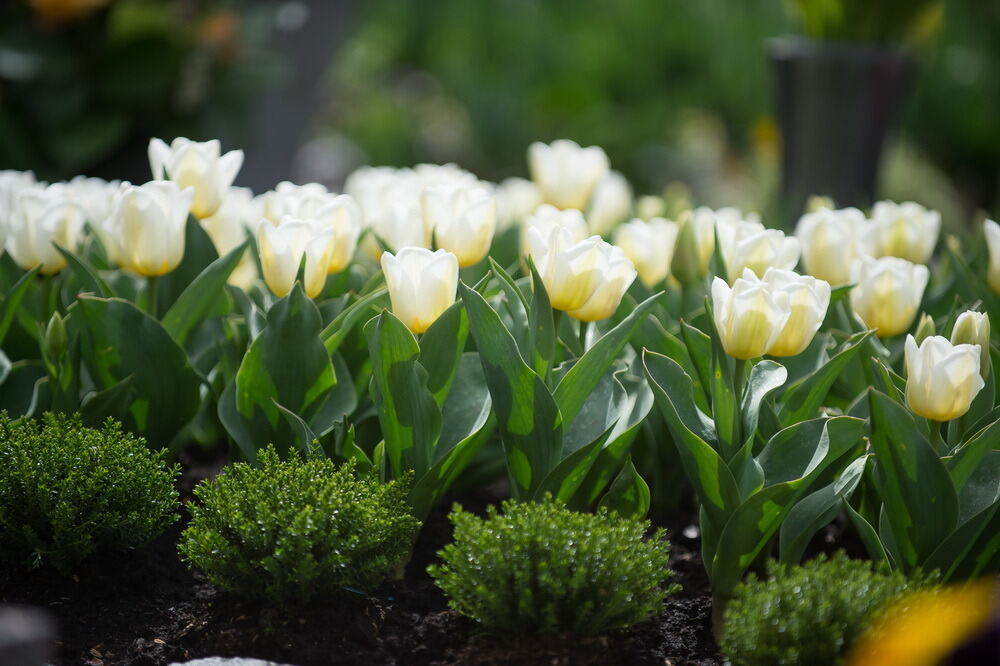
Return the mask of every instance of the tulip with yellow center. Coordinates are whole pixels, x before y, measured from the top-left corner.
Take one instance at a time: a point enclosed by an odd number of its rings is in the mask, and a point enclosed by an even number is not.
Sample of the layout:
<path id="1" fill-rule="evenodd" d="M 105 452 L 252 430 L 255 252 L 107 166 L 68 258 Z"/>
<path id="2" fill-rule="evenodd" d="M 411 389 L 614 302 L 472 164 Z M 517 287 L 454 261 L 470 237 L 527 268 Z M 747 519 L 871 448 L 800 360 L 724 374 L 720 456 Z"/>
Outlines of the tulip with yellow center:
<path id="1" fill-rule="evenodd" d="M 152 181 L 140 186 L 127 186 L 121 193 L 114 215 L 114 227 L 117 231 L 119 262 L 122 267 L 147 277 L 156 277 L 174 270 L 182 260 L 185 248 L 185 228 L 194 192 L 191 188 L 181 189 L 173 181 Z"/>
<path id="2" fill-rule="evenodd" d="M 218 208 L 241 167 L 244 157 L 242 150 L 234 150 L 222 155 L 220 141 L 195 142 L 183 137 L 176 137 L 169 146 L 158 138 L 150 139 L 148 154 L 154 180 L 169 179 L 182 188 L 192 188 L 194 193 L 190 212 L 199 219 L 212 215 Z"/>
<path id="3" fill-rule="evenodd" d="M 637 275 L 631 262 L 620 249 L 609 244 L 596 235 L 577 242 L 568 230 L 557 227 L 551 229 L 547 238 L 536 228 L 529 229 L 529 252 L 547 292 L 551 307 L 581 321 L 596 321 L 610 317 L 617 309 L 624 294 Z"/>
<path id="4" fill-rule="evenodd" d="M 907 331 L 911 326 L 917 314 L 929 277 L 929 269 L 925 266 L 894 257 L 877 258 L 863 257 L 853 263 L 851 277 L 854 284 L 850 297 L 853 310 L 869 328 L 874 329 L 879 338 L 889 338 Z"/>
<path id="5" fill-rule="evenodd" d="M 252 192 L 248 188 L 232 187 L 223 199 L 223 203 L 214 214 L 201 220 L 203 226 L 220 256 L 229 252 L 245 241 L 250 234 L 248 226 L 251 222 L 254 209 Z M 246 290 L 250 288 L 257 276 L 257 269 L 250 252 L 244 252 L 239 263 L 227 280 L 228 283 Z"/>
<path id="6" fill-rule="evenodd" d="M 727 234 L 721 234 L 723 227 L 718 227 L 720 232 L 719 237 L 726 269 L 731 281 L 748 269 L 760 278 L 770 268 L 792 270 L 798 262 L 800 253 L 798 240 L 794 237 L 789 237 L 779 230 L 765 228 L 761 225 L 750 222 L 741 222 Z"/>
<path id="7" fill-rule="evenodd" d="M 906 400 L 912 412 L 931 420 L 941 422 L 953 420 L 967 413 L 973 400 L 985 384 L 980 372 L 981 349 L 979 345 L 961 344 L 954 345 L 942 336 L 929 336 L 918 346 L 912 335 L 908 335 L 904 347 L 904 357 L 907 376 L 906 385 Z"/>
<path id="8" fill-rule="evenodd" d="M 328 195 L 323 204 L 306 219 L 313 220 L 320 228 L 332 231 L 334 238 L 334 249 L 328 265 L 328 272 L 332 274 L 341 272 L 349 266 L 353 258 L 363 226 L 361 209 L 350 195 Z"/>
<path id="9" fill-rule="evenodd" d="M 678 226 L 675 222 L 658 217 L 646 221 L 637 218 L 618 227 L 615 232 L 614 242 L 634 264 L 639 277 L 646 286 L 653 287 L 668 278 L 678 232 Z"/>
<path id="10" fill-rule="evenodd" d="M 973 311 L 966 311 L 957 318 L 953 328 L 950 340 L 952 344 L 970 344 L 979 345 L 981 349 L 980 369 L 982 377 L 986 379 L 989 375 L 991 366 L 990 349 L 991 328 L 989 316 L 985 313 L 981 313 Z"/>
<path id="11" fill-rule="evenodd" d="M 542 191 L 545 202 L 561 209 L 571 209 L 584 210 L 598 184 L 608 172 L 610 167 L 608 157 L 602 148 L 595 146 L 583 148 L 573 141 L 565 140 L 558 140 L 549 145 L 538 142 L 532 143 L 528 150 L 528 160 L 532 178 Z"/>
<path id="12" fill-rule="evenodd" d="M 992 290 L 1000 295 L 1000 224 L 992 220 L 986 219 L 983 225 L 985 238 L 987 246 L 989 259 L 988 260 L 987 281 Z"/>
<path id="13" fill-rule="evenodd" d="M 930 260 L 940 232 L 940 213 L 913 202 L 896 203 L 888 201 L 880 201 L 875 204 L 871 212 L 872 238 L 875 256 L 892 256 L 902 258 L 914 263 L 925 264 Z"/>
<path id="14" fill-rule="evenodd" d="M 862 212 L 855 208 L 832 210 L 827 207 L 801 216 L 795 232 L 802 250 L 802 263 L 806 272 L 835 286 L 849 284 L 851 266 L 855 260 L 870 253 L 870 225 Z"/>
<path id="15" fill-rule="evenodd" d="M 335 195 L 331 194 L 326 187 L 318 183 L 310 183 L 298 185 L 288 181 L 281 181 L 275 188 L 258 196 L 257 201 L 260 208 L 259 214 L 277 225 L 285 215 L 297 219 L 311 219 L 315 217 L 319 210 L 326 206 Z"/>
<path id="16" fill-rule="evenodd" d="M 560 210 L 548 204 L 542 204 L 533 213 L 525 218 L 521 226 L 520 245 L 522 255 L 529 255 L 529 244 L 528 237 L 530 229 L 535 229 L 543 238 L 547 238 L 554 228 L 564 228 L 575 242 L 584 240 L 590 235 L 584 216 L 579 210 L 572 209 Z"/>
<path id="17" fill-rule="evenodd" d="M 591 234 L 605 235 L 628 217 L 632 209 L 632 189 L 628 182 L 621 173 L 614 171 L 609 171 L 596 187 L 586 212 L 586 218 Z"/>
<path id="18" fill-rule="evenodd" d="M 322 292 L 328 273 L 328 267 L 335 253 L 335 239 L 333 231 L 315 222 L 285 217 L 277 227 L 266 219 L 259 222 L 257 240 L 263 277 L 270 290 L 278 297 L 284 297 L 293 287 L 304 258 L 303 288 L 308 297 L 314 298 Z"/>
<path id="19" fill-rule="evenodd" d="M 455 254 L 461 267 L 471 266 L 481 261 L 489 251 L 496 226 L 496 201 L 492 193 L 483 186 L 459 184 L 452 186 L 435 186 L 424 189 L 421 199 L 423 220 L 425 225 L 433 230 L 434 241 L 437 247 Z"/>
<path id="20" fill-rule="evenodd" d="M 20 268 L 28 270 L 37 266 L 44 275 L 56 274 L 66 266 L 66 259 L 55 249 L 57 244 L 71 251 L 76 249 L 85 221 L 84 210 L 70 197 L 71 191 L 63 184 L 27 186 L 12 195 L 12 209 L 9 214 L 6 243 L 9 253 Z"/>
<path id="21" fill-rule="evenodd" d="M 399 319 L 416 335 L 426 331 L 440 315 L 455 302 L 457 292 L 459 264 L 455 255 L 442 249 L 435 251 L 419 247 L 404 247 L 396 254 L 387 251 L 382 254 L 380 261 L 389 292 L 393 314 Z"/>
<path id="22" fill-rule="evenodd" d="M 731 288 L 726 281 L 717 276 L 712 282 L 713 318 L 720 340 L 727 354 L 738 359 L 746 360 L 762 356 L 775 346 L 790 317 L 789 296 L 787 292 L 773 290 L 771 284 L 759 279 L 747 268 L 741 278 L 736 279 Z"/>
<path id="23" fill-rule="evenodd" d="M 807 275 L 800 275 L 792 271 L 771 268 L 765 274 L 763 280 L 769 284 L 772 292 L 786 294 L 789 311 L 789 317 L 777 338 L 767 352 L 771 357 L 788 357 L 800 354 L 809 346 L 825 317 L 830 302 L 831 290 L 829 283 Z"/>

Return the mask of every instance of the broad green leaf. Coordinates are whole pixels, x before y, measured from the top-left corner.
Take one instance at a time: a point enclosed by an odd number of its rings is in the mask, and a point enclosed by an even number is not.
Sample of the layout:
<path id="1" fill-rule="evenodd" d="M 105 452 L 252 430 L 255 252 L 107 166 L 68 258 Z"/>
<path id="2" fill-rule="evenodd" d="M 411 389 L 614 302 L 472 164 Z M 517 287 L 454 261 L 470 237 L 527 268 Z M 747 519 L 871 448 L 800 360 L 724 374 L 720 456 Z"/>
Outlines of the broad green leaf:
<path id="1" fill-rule="evenodd" d="M 756 364 L 751 370 L 744 393 L 741 410 L 743 422 L 744 443 L 753 441 L 755 435 L 762 402 L 766 396 L 783 385 L 787 377 L 787 370 L 781 365 L 768 359 Z"/>
<path id="2" fill-rule="evenodd" d="M 797 484 L 823 470 L 825 466 L 838 459 L 852 447 L 861 443 L 865 433 L 865 424 L 863 420 L 847 416 L 839 416 L 831 418 L 820 418 L 802 422 L 781 430 L 770 439 L 758 458 L 765 475 L 765 486 L 786 482 Z"/>
<path id="3" fill-rule="evenodd" d="M 512 481 L 512 492 L 516 498 L 528 497 L 560 460 L 562 449 L 562 418 L 551 393 L 542 380 L 522 359 L 514 339 L 504 326 L 498 315 L 480 294 L 460 283 L 459 290 L 468 312 L 471 332 L 476 342 L 507 457 L 508 470 Z"/>
<path id="4" fill-rule="evenodd" d="M 226 282 L 239 263 L 249 241 L 245 241 L 225 255 L 215 260 L 200 273 L 184 290 L 167 312 L 162 321 L 164 327 L 182 346 L 186 344 L 187 338 L 192 329 L 213 312 L 224 311 L 227 298 L 225 287 Z"/>
<path id="5" fill-rule="evenodd" d="M 870 558 L 877 564 L 884 564 L 891 567 L 891 561 L 878 534 L 872 525 L 851 506 L 846 500 L 843 504 L 845 512 L 858 534 Z"/>
<path id="6" fill-rule="evenodd" d="M 388 311 L 384 312 L 366 325 L 366 332 L 372 369 L 372 399 L 377 407 L 388 461 L 393 477 L 399 477 L 406 469 L 413 469 L 419 477 L 431 467 L 434 449 L 441 431 L 442 422 L 441 410 L 427 386 L 428 373 L 420 363 L 420 348 L 414 336 L 401 321 Z"/>
<path id="7" fill-rule="evenodd" d="M 650 494 L 649 487 L 638 473 L 630 458 L 628 458 L 622 470 L 612 484 L 607 494 L 601 499 L 600 506 L 616 512 L 621 516 L 636 519 L 643 519 L 647 515 L 650 505 Z"/>
<path id="8" fill-rule="evenodd" d="M 960 492 L 981 462 L 1000 442 L 1000 418 L 974 434 L 949 457 L 945 462 L 956 490 Z"/>
<path id="9" fill-rule="evenodd" d="M 782 407 L 779 413 L 783 425 L 789 425 L 815 417 L 818 413 L 835 381 L 862 347 L 864 342 L 873 333 L 866 331 L 851 336 L 840 351 L 825 364 L 804 379 L 790 386 L 782 393 L 779 403 Z"/>
<path id="10" fill-rule="evenodd" d="M 871 417 L 871 445 L 876 454 L 875 483 L 902 560 L 898 564 L 906 571 L 911 570 L 927 557 L 956 526 L 959 510 L 956 490 L 945 466 L 920 432 L 908 411 L 883 393 L 872 389 L 869 394 Z"/>
<path id="11" fill-rule="evenodd" d="M 35 277 L 40 269 L 36 267 L 24 273 L 7 291 L 0 303 L 0 344 L 2 344 L 11 324 L 14 320 L 18 313 L 18 309 L 24 296 L 33 283 Z"/>
<path id="12" fill-rule="evenodd" d="M 611 433 L 612 428 L 608 428 L 593 441 L 562 458 L 559 462 L 545 477 L 534 492 L 533 499 L 539 502 L 547 494 L 551 494 L 561 502 L 566 503 L 576 491 L 587 475 L 606 443 Z"/>
<path id="13" fill-rule="evenodd" d="M 634 332 L 655 304 L 659 294 L 639 304 L 624 320 L 602 336 L 573 366 L 556 387 L 555 396 L 564 423 L 571 423 L 594 388 L 628 342 Z"/>
<path id="14" fill-rule="evenodd" d="M 384 287 L 368 294 L 346 308 L 329 324 L 321 331 L 320 336 L 329 354 L 334 353 L 354 326 L 367 316 L 371 317 L 375 314 L 373 308 L 378 307 L 388 294 L 388 290 Z"/>
<path id="15" fill-rule="evenodd" d="M 112 417 L 119 421 L 125 421 L 133 398 L 132 382 L 133 378 L 131 374 L 105 390 L 88 393 L 81 402 L 79 410 L 83 422 L 87 425 L 93 427 L 100 427 L 108 417 Z"/>
<path id="16" fill-rule="evenodd" d="M 545 376 L 555 357 L 556 345 L 555 325 L 552 308 L 543 282 L 536 269 L 530 255 L 527 259 L 529 265 L 532 287 L 532 299 L 528 317 L 528 324 L 530 355 L 534 371 L 541 377 Z M 571 419 L 564 414 L 564 420 L 569 423 Z"/>
<path id="17" fill-rule="evenodd" d="M 322 449 L 319 445 L 318 439 L 309 426 L 300 416 L 275 401 L 275 404 L 293 430 L 298 433 L 297 441 L 304 456 L 308 458 L 320 458 L 324 457 Z"/>
<path id="18" fill-rule="evenodd" d="M 90 266 L 74 253 L 56 244 L 55 249 L 66 259 L 68 268 L 77 278 L 85 291 L 100 297 L 107 298 L 115 295 L 111 288 L 103 278 Z"/>
<path id="19" fill-rule="evenodd" d="M 427 373 L 427 387 L 431 392 L 439 406 L 443 405 L 456 374 L 463 353 L 468 332 L 468 319 L 462 302 L 456 302 L 445 311 L 428 329 L 422 336 L 419 343 L 420 352 L 419 361 Z"/>
<path id="20" fill-rule="evenodd" d="M 433 459 L 436 463 L 449 453 L 452 448 L 482 428 L 492 412 L 491 399 L 478 355 L 474 352 L 462 354 L 452 387 L 442 408 L 442 428 L 440 437 L 434 451 Z"/>
<path id="21" fill-rule="evenodd" d="M 177 268 L 156 280 L 158 314 L 168 311 L 182 294 L 208 266 L 219 258 L 214 244 L 198 220 L 189 215 L 185 229 L 185 242 L 183 258 Z"/>
<path id="22" fill-rule="evenodd" d="M 998 448 L 989 452 L 975 469 L 969 478 L 959 494 L 959 520 L 960 524 L 1000 501 L 1000 448 Z M 996 445 L 1000 447 L 1000 442 Z"/>
<path id="23" fill-rule="evenodd" d="M 687 350 L 687 355 L 697 372 L 697 378 L 708 398 L 711 399 L 712 375 L 712 340 L 710 336 L 686 321 L 681 321 L 681 335 Z M 684 364 L 668 352 L 668 355 L 683 366 Z M 696 375 L 691 375 L 694 380 Z M 690 371 L 685 367 L 686 372 Z"/>
<path id="24" fill-rule="evenodd" d="M 408 498 L 409 503 L 415 516 L 423 520 L 434 506 L 439 503 L 454 482 L 466 469 L 482 446 L 489 438 L 494 426 L 493 419 L 489 418 L 479 429 L 473 432 L 449 449 L 445 455 L 435 462 L 429 470 L 415 481 Z"/>
<path id="25" fill-rule="evenodd" d="M 46 370 L 43 362 L 36 359 L 27 359 L 13 362 L 4 381 L 0 386 L 0 411 L 7 411 L 10 417 L 14 419 L 31 415 L 34 394 L 36 383 L 46 378 Z"/>
<path id="26" fill-rule="evenodd" d="M 108 390 L 131 375 L 133 397 L 126 426 L 143 434 L 154 448 L 169 446 L 197 412 L 201 382 L 188 360 L 186 353 L 157 321 L 131 303 L 117 298 L 106 299 L 82 295 L 78 301 L 82 337 L 81 354 L 97 391 Z"/>

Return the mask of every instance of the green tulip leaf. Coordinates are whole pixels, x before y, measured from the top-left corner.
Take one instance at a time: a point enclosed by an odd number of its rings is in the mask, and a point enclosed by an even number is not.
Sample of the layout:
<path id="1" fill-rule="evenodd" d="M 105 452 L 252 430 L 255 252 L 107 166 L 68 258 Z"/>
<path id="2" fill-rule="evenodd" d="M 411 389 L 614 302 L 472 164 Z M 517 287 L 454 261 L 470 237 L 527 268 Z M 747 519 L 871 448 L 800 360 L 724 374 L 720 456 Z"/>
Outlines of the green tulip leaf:
<path id="1" fill-rule="evenodd" d="M 624 517 L 636 519 L 643 519 L 647 515 L 650 505 L 650 494 L 649 487 L 639 474 L 629 457 L 621 471 L 615 479 L 607 493 L 600 501 L 600 507 L 613 511 Z"/>
<path id="2" fill-rule="evenodd" d="M 88 292 L 100 297 L 108 298 L 115 295 L 111 288 L 103 278 L 90 266 L 74 253 L 54 243 L 55 248 L 65 259 L 70 272 L 77 278 L 84 292 Z"/>
<path id="3" fill-rule="evenodd" d="M 744 393 L 741 410 L 743 424 L 742 424 L 745 442 L 752 442 L 756 434 L 759 416 L 764 399 L 771 393 L 784 385 L 787 378 L 787 370 L 781 365 L 771 360 L 765 360 L 756 364 L 751 370 Z"/>
<path id="4" fill-rule="evenodd" d="M 782 424 L 787 426 L 817 416 L 831 388 L 836 380 L 855 357 L 872 332 L 866 331 L 851 336 L 839 352 L 811 374 L 787 388 L 781 395 L 779 402 L 781 408 L 779 415 Z"/>
<path id="5" fill-rule="evenodd" d="M 39 271 L 37 267 L 26 272 L 17 279 L 0 301 L 0 344 L 2 344 L 11 325 L 18 313 L 21 302 L 27 292 L 34 282 L 35 277 Z"/>
<path id="6" fill-rule="evenodd" d="M 459 367 L 468 333 L 468 319 L 464 306 L 461 302 L 456 302 L 449 307 L 428 329 L 421 337 L 419 345 L 419 362 L 427 372 L 427 387 L 431 392 L 439 406 L 443 406 Z"/>

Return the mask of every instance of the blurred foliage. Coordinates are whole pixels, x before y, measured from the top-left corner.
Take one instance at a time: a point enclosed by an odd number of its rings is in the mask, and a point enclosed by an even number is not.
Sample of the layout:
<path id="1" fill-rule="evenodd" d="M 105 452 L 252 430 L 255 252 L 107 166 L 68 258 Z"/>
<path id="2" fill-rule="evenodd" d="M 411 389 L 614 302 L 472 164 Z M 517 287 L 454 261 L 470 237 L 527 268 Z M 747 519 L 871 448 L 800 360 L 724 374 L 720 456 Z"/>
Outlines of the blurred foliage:
<path id="1" fill-rule="evenodd" d="M 816 39 L 835 41 L 879 43 L 889 43 L 902 41 L 910 37 L 918 37 L 934 30 L 941 17 L 943 3 L 938 0 L 865 0 L 792 0 L 792 4 L 801 21 L 803 31 L 809 36 Z"/>
<path id="2" fill-rule="evenodd" d="M 779 137 L 772 116 L 772 90 L 766 38 L 802 29 L 784 0 L 614 1 L 456 0 L 375 0 L 365 3 L 352 36 L 342 48 L 332 70 L 333 101 L 327 126 L 345 134 L 365 151 L 369 163 L 399 165 L 423 161 L 455 161 L 491 179 L 526 173 L 525 150 L 530 141 L 565 137 L 605 147 L 613 163 L 644 191 L 657 191 L 672 180 L 688 182 L 698 202 L 765 208 L 774 191 Z M 904 137 L 916 146 L 905 154 L 935 161 L 936 168 L 918 165 L 916 175 L 942 170 L 952 176 L 962 199 L 956 210 L 995 206 L 1000 160 L 1000 42 L 994 38 L 1000 28 L 997 4 L 989 0 L 944 0 L 935 19 L 933 2 L 845 3 L 842 16 L 851 18 L 864 8 L 874 9 L 869 27 L 857 26 L 857 39 L 891 39 L 895 33 L 885 21 L 907 23 L 922 68 L 904 122 Z M 901 5 L 924 7 L 919 17 Z"/>
<path id="3" fill-rule="evenodd" d="M 144 159 L 145 143 L 150 135 L 210 138 L 244 117 L 247 100 L 275 73 L 262 46 L 269 33 L 268 17 L 260 11 L 233 11 L 232 2 L 139 0 L 30 0 L 15 0 L 0 7 L 0 164 L 4 168 L 33 169 L 43 178 L 63 178 L 94 170 L 124 148 Z"/>

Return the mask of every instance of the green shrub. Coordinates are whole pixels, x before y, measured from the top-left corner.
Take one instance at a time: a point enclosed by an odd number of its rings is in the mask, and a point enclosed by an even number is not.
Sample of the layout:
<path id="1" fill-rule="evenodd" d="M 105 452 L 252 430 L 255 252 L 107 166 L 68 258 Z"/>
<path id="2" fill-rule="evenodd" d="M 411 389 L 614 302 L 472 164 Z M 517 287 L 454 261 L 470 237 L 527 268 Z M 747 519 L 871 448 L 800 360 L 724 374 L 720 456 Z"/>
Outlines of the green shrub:
<path id="1" fill-rule="evenodd" d="M 4 412 L 0 414 L 0 561 L 16 569 L 51 565 L 64 574 L 70 574 L 86 558 L 96 553 L 127 549 L 147 544 L 177 519 L 178 494 L 172 483 L 180 468 L 164 464 L 164 453 L 150 451 L 143 440 L 123 431 L 120 425 L 109 419 L 100 430 L 82 426 L 79 416 L 46 414 L 41 421 L 25 419 L 13 423 Z"/>
<path id="2" fill-rule="evenodd" d="M 768 580 L 761 580 L 752 575 L 735 589 L 735 595 L 726 612 L 721 648 L 735 666 L 793 664 L 830 665 L 839 663 L 853 642 L 865 629 L 878 609 L 904 592 L 934 583 L 935 577 L 919 575 L 909 579 L 901 573 L 877 568 L 868 560 L 850 560 L 840 551 L 830 559 L 821 556 L 801 566 L 789 566 L 770 561 L 767 568 Z"/>
<path id="3" fill-rule="evenodd" d="M 427 570 L 446 594 L 453 609 L 480 622 L 487 629 L 498 633 L 543 634 L 570 632 L 580 635 L 592 635 L 642 622 L 661 611 L 665 596 L 679 588 L 663 584 L 672 573 L 667 567 L 670 546 L 660 529 L 648 541 L 642 538 L 649 524 L 604 511 L 594 514 L 575 513 L 548 499 L 539 503 L 504 502 L 502 516 L 493 506 L 484 520 L 455 507 L 449 517 L 454 525 L 454 541 L 438 553 L 443 563 Z"/>
<path id="4" fill-rule="evenodd" d="M 320 596 L 338 594 L 346 587 L 368 592 L 385 579 L 407 554 L 421 523 L 408 512 L 406 482 L 381 483 L 369 476 L 356 478 L 351 461 L 340 467 L 328 459 L 303 460 L 295 455 L 283 462 L 272 446 L 259 455 L 259 467 L 241 463 L 231 465 L 216 479 L 202 483 L 193 491 L 199 502 L 191 504 L 192 521 L 181 537 L 179 548 L 183 558 L 206 575 L 212 584 L 248 599 L 268 600 L 282 606 L 302 604 Z"/>

